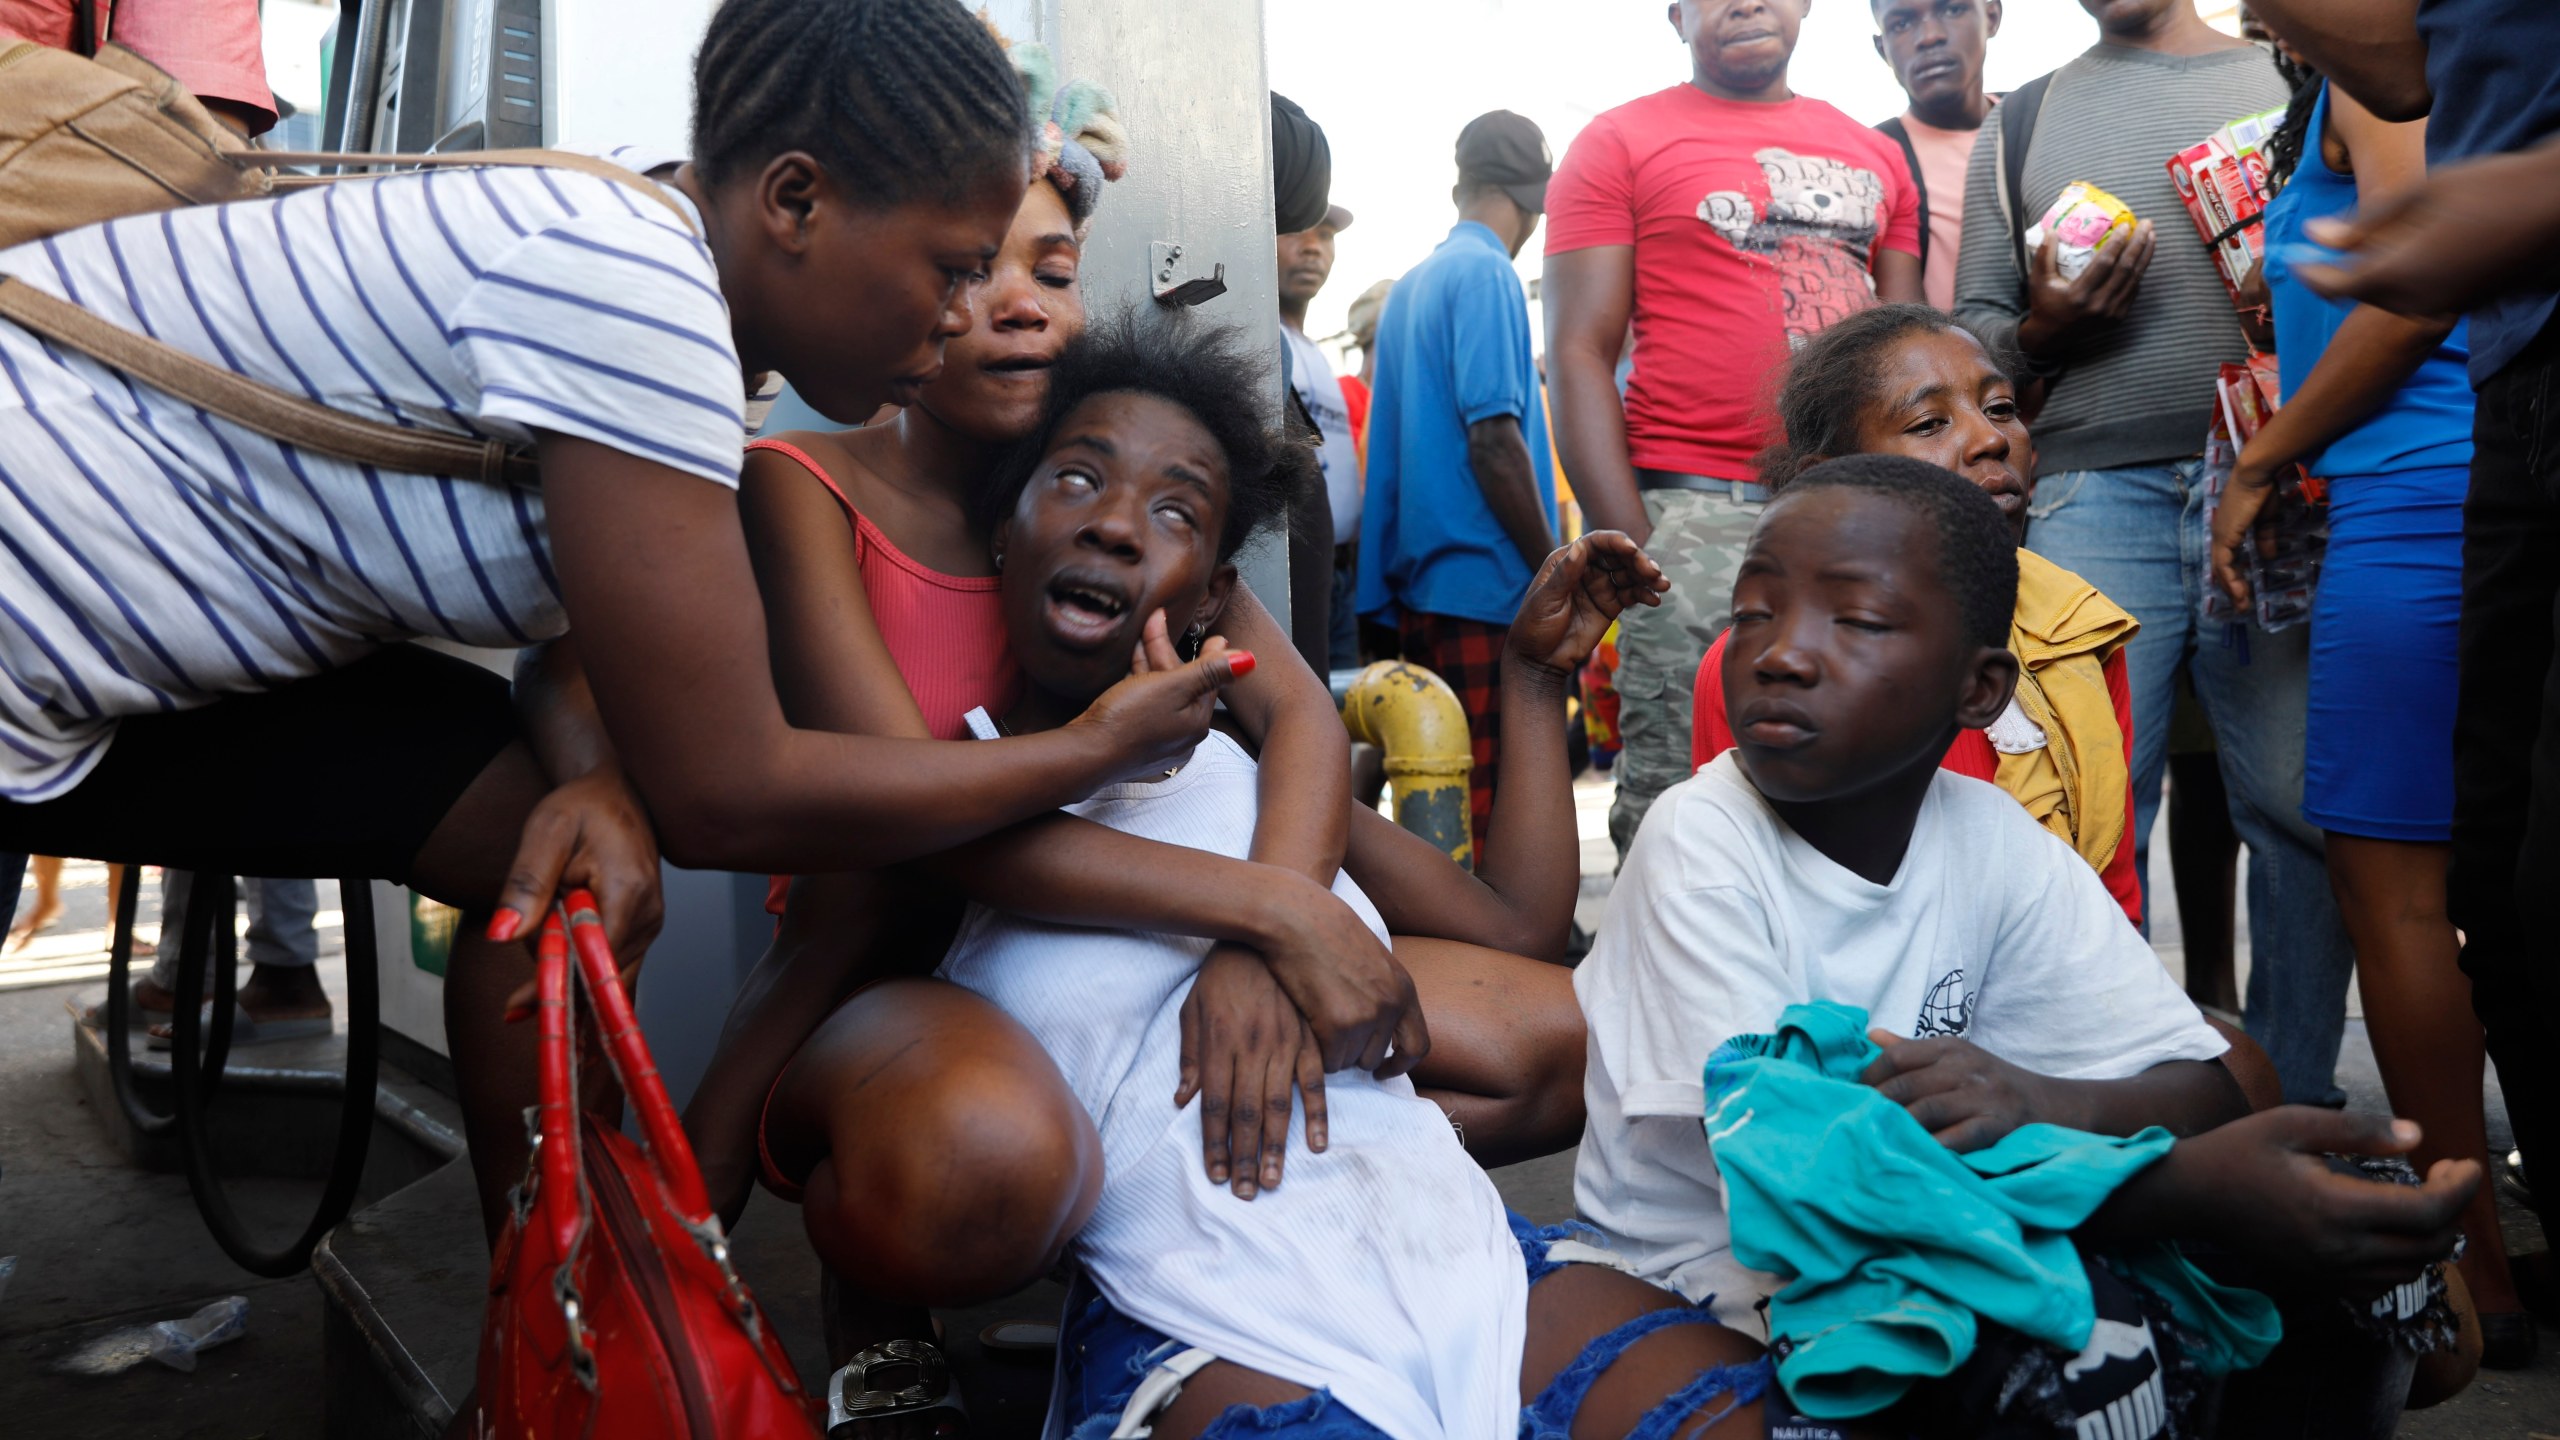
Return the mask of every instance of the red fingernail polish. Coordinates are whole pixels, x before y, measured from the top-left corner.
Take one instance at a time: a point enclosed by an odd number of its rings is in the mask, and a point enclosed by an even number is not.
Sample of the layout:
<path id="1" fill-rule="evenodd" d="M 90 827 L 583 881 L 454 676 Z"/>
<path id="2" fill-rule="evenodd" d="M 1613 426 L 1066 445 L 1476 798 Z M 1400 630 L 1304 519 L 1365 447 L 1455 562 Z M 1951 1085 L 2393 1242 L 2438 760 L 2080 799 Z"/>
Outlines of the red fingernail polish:
<path id="1" fill-rule="evenodd" d="M 1255 656 L 1250 651 L 1235 651 L 1229 655 L 1229 667 L 1231 678 L 1240 679 L 1250 674 L 1258 663 Z"/>
<path id="2" fill-rule="evenodd" d="M 493 914 L 486 931 L 488 940 L 502 943 L 514 939 L 522 928 L 523 916 L 513 908 L 502 907 Z"/>
<path id="3" fill-rule="evenodd" d="M 532 1003 L 509 1007 L 504 1013 L 502 1019 L 504 1023 L 517 1023 L 533 1017 L 537 1009 Z"/>

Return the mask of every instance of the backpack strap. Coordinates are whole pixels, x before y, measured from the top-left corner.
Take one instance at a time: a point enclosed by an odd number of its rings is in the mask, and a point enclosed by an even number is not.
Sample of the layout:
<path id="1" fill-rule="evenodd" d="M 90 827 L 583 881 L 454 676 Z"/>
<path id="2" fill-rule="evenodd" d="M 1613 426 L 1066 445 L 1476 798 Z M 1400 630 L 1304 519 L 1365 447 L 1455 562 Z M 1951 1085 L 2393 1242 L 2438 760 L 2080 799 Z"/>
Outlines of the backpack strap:
<path id="1" fill-rule="evenodd" d="M 1998 127 L 1995 175 L 2001 207 L 2008 220 L 2013 251 L 2023 286 L 2029 272 L 2024 233 L 2030 223 L 2024 218 L 2023 172 L 2040 106 L 2051 86 L 2053 72 L 2024 83 L 1997 107 Z"/>
<path id="2" fill-rule="evenodd" d="M 1930 205 L 1928 192 L 1919 157 L 1907 126 L 1899 115 L 1878 124 L 1875 129 L 1893 139 L 1900 145 L 1918 198 L 1919 256 L 1925 271 L 1930 251 Z"/>
<path id="3" fill-rule="evenodd" d="M 424 168 L 481 168 L 504 167 L 563 169 L 610 181 L 649 196 L 675 214 L 688 234 L 701 238 L 693 215 L 669 193 L 667 187 L 632 170 L 597 157 L 564 150 L 521 148 L 424 154 L 249 150 L 231 154 L 231 162 L 244 168 L 273 169 L 296 165 L 397 166 Z M 287 176 L 278 177 L 279 188 L 334 183 L 352 176 Z"/>
<path id="4" fill-rule="evenodd" d="M 409 429 L 350 415 L 215 365 L 166 343 L 115 324 L 15 278 L 0 275 L 0 318 L 251 430 L 333 458 L 390 471 L 477 479 L 487 483 L 532 486 L 540 472 L 533 457 L 510 452 L 503 442 Z"/>

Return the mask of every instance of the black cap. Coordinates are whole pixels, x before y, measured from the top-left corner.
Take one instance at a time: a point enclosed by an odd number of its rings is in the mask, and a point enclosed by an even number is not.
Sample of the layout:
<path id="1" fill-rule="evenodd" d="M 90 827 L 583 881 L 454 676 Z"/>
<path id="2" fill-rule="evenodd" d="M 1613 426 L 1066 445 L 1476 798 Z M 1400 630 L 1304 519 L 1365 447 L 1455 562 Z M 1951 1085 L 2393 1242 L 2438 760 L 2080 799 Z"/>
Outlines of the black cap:
<path id="1" fill-rule="evenodd" d="M 1270 94 L 1275 233 L 1288 234 L 1313 228 L 1324 219 L 1328 211 L 1331 162 L 1329 144 L 1323 130 L 1298 105 L 1274 91 Z"/>
<path id="2" fill-rule="evenodd" d="M 1532 121 L 1508 110 L 1496 110 L 1474 119 L 1462 130 L 1455 147 L 1460 184 L 1490 184 L 1499 187 L 1525 211 L 1538 214 L 1545 210 L 1545 189 L 1553 171 L 1552 160 L 1541 129 Z"/>

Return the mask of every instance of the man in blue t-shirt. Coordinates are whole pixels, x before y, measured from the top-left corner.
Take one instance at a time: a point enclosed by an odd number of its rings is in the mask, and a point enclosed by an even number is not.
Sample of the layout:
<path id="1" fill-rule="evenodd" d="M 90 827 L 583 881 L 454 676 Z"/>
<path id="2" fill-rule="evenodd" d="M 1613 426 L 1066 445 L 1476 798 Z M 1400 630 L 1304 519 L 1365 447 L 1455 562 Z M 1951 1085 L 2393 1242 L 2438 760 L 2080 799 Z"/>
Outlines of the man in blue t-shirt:
<path id="1" fill-rule="evenodd" d="M 2560 592 L 2560 426 L 2550 403 L 2560 372 L 2560 66 L 2560 8 L 2545 0 L 2253 0 L 2291 45 L 2385 120 L 2427 118 L 2428 182 L 2310 236 L 2353 251 L 2345 267 L 2310 266 L 2301 273 L 2315 288 L 2415 314 L 2467 309 L 2475 406 L 2474 456 L 2464 518 L 2464 563 L 2455 744 L 2453 860 L 2447 906 L 2466 939 L 2462 959 L 2528 1175 L 2538 1165 L 2545 1194 L 2560 1186 L 2560 1048 L 2560 949 L 2549 926 L 2547 888 L 2560 870 L 2560 663 L 2553 628 Z M 2529 1324 L 2502 1357 L 2493 1333 L 2490 1364 L 2532 1352 Z"/>
<path id="2" fill-rule="evenodd" d="M 1404 658 L 1436 672 L 1454 688 L 1467 714 L 1472 744 L 1471 827 L 1479 846 L 1490 811 L 1499 731 L 1499 665 L 1505 634 L 1532 577 L 1556 543 L 1554 486 L 1544 408 L 1530 342 L 1525 291 L 1511 264 L 1539 224 L 1553 164 L 1538 126 L 1513 112 L 1494 111 L 1469 123 L 1456 142 L 1458 223 L 1433 254 L 1396 282 L 1379 323 L 1356 600 L 1359 613 L 1398 628 Z"/>

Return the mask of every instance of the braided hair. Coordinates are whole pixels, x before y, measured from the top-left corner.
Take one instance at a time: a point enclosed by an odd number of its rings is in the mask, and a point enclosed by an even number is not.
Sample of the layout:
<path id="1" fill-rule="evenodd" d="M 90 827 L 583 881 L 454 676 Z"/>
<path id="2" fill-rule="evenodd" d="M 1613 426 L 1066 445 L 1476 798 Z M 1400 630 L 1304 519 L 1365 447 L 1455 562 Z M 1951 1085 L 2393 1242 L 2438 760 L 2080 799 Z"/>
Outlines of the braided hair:
<path id="1" fill-rule="evenodd" d="M 2270 198 L 2286 186 L 2303 157 L 2312 115 L 2324 82 L 2318 70 L 2278 46 L 2274 54 L 2275 66 L 2291 88 L 2291 96 L 2283 119 L 2266 143 Z"/>
<path id="2" fill-rule="evenodd" d="M 1884 355 L 1908 335 L 1925 332 L 1969 333 L 1949 314 L 1918 302 L 1877 305 L 1837 321 L 1810 339 L 1791 357 L 1775 404 L 1780 438 L 1755 459 L 1763 484 L 1775 490 L 1824 458 L 1855 453 L 1860 418 L 1878 390 L 1877 372 Z"/>
<path id="3" fill-rule="evenodd" d="M 694 162 L 707 184 L 715 186 L 787 150 L 807 150 L 861 205 L 886 208 L 925 193 L 954 199 L 991 175 L 1025 172 L 1031 135 L 1022 86 L 994 37 L 956 0 L 722 0 L 695 61 Z"/>

